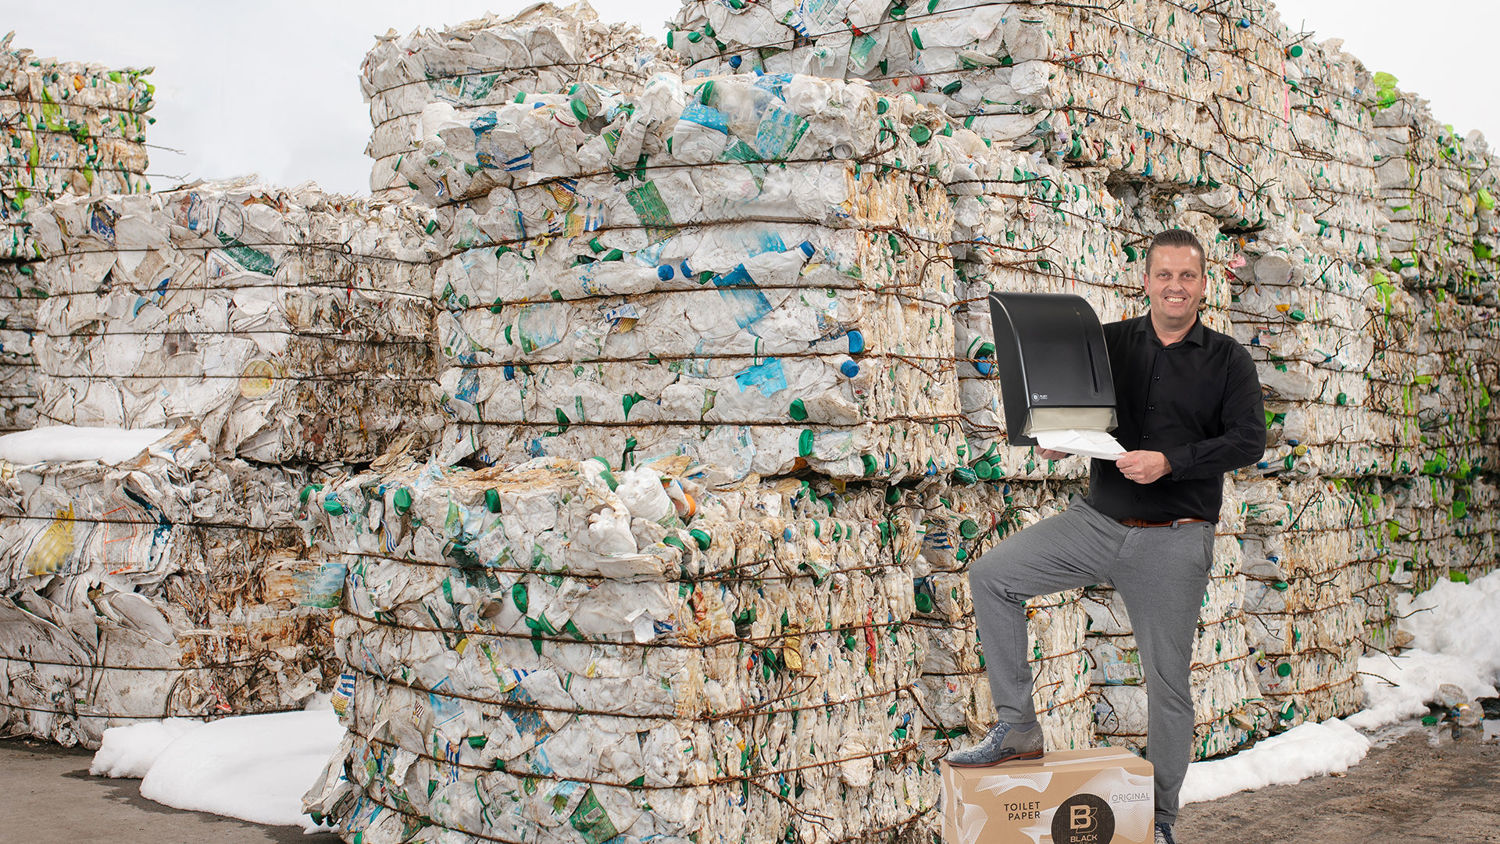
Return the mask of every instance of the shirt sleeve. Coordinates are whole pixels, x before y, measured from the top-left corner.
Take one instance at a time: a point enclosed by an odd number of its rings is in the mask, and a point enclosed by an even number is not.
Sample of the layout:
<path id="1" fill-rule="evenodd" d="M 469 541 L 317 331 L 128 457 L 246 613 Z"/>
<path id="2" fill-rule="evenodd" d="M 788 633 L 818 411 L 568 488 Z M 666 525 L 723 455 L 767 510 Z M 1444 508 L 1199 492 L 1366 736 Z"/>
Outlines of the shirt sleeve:
<path id="1" fill-rule="evenodd" d="M 1248 352 L 1237 344 L 1232 347 L 1224 393 L 1218 409 L 1221 435 L 1207 439 L 1170 448 L 1163 451 L 1171 467 L 1171 477 L 1175 480 L 1207 478 L 1247 466 L 1263 458 L 1266 446 L 1266 430 L 1262 392 L 1255 366 Z"/>

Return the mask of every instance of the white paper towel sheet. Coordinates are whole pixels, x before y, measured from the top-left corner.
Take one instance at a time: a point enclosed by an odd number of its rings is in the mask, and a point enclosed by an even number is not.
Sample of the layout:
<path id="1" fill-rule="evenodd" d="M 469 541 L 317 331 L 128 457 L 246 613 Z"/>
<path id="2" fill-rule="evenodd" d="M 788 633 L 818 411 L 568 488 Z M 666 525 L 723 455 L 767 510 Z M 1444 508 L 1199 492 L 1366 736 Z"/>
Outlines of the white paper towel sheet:
<path id="1" fill-rule="evenodd" d="M 1115 438 L 1107 432 L 1094 430 L 1060 429 L 1061 430 L 1039 431 L 1033 434 L 1042 448 L 1094 458 L 1116 461 L 1125 451 Z"/>

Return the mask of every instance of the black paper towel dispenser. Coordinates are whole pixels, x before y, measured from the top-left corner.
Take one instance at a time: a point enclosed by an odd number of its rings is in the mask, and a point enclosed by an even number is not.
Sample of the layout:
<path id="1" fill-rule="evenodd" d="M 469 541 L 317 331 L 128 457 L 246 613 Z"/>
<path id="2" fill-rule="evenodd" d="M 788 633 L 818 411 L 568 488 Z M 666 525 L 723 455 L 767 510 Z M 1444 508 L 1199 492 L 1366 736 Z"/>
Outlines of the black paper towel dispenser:
<path id="1" fill-rule="evenodd" d="M 997 362 L 1008 442 L 1013 445 L 1036 445 L 1034 431 L 1061 429 L 1109 431 L 1116 427 L 1115 398 L 1112 376 L 1101 322 L 1089 304 L 1079 295 L 1063 294 L 995 292 L 990 295 Z"/>

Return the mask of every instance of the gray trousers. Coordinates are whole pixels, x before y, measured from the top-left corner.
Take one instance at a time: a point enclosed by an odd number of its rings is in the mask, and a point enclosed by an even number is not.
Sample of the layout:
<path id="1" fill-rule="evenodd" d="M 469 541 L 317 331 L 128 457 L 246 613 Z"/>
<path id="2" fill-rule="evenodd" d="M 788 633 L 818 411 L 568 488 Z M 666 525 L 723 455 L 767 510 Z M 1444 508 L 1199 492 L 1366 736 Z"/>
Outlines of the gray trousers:
<path id="1" fill-rule="evenodd" d="M 1066 511 L 1037 523 L 1008 538 L 971 565 L 969 577 L 991 692 L 1000 718 L 1015 725 L 1035 722 L 1031 671 L 1027 661 L 1027 625 L 1024 604 L 1031 597 L 1094 584 L 1111 583 L 1124 599 L 1138 645 L 1148 693 L 1149 758 L 1155 770 L 1156 822 L 1173 823 L 1179 810 L 1178 796 L 1187 769 L 1195 725 L 1190 683 L 1192 646 L 1212 558 L 1214 526 L 1206 521 L 1166 527 L 1130 528 L 1102 514 L 1075 495 Z"/>

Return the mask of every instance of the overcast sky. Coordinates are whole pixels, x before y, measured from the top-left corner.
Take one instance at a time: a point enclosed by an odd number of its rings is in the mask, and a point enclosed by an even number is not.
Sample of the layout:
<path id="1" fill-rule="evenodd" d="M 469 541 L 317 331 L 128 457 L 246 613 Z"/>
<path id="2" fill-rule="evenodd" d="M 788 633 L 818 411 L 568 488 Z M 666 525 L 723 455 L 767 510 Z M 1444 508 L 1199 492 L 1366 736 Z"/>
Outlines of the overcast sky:
<path id="1" fill-rule="evenodd" d="M 163 0 L 68 0 L 0 0 L 0 26 L 16 30 L 13 46 L 34 49 L 39 55 L 123 66 L 153 66 L 157 101 L 147 142 L 166 149 L 151 149 L 152 185 L 167 188 L 182 178 L 223 178 L 252 173 L 284 186 L 312 179 L 333 192 L 367 193 L 370 161 L 362 155 L 370 126 L 358 83 L 358 67 L 377 34 L 457 23 L 491 12 L 508 14 L 530 4 L 521 0 L 485 3 L 478 0 L 258 0 L 254 2 Z M 1493 33 L 1500 18 L 1500 4 L 1432 0 L 1419 4 L 1389 0 L 1286 0 L 1277 4 L 1287 24 L 1315 32 L 1318 39 L 1337 37 L 1370 68 L 1396 74 L 1402 88 L 1430 99 L 1437 118 L 1464 132 L 1475 128 L 1500 141 L 1500 95 L 1496 94 Z M 658 39 L 679 0 L 595 0 L 602 18 L 635 22 Z"/>

